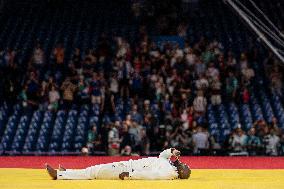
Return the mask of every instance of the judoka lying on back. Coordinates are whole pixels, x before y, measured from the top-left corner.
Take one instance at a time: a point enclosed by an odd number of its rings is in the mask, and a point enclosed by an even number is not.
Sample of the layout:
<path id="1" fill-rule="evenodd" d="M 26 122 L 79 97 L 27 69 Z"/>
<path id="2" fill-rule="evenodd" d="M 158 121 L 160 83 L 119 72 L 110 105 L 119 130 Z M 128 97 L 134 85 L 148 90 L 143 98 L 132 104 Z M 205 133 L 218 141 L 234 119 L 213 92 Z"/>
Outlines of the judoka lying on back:
<path id="1" fill-rule="evenodd" d="M 190 177 L 191 171 L 189 167 L 185 164 L 179 161 L 180 152 L 174 148 L 170 148 L 160 153 L 159 157 L 152 157 L 144 158 L 136 160 L 123 161 L 96 165 L 92 166 L 85 169 L 78 170 L 74 169 L 66 169 L 60 166 L 58 171 L 54 169 L 46 163 L 46 169 L 49 174 L 53 179 L 68 180 L 78 180 L 101 179 L 116 179 L 145 180 L 160 180 L 183 179 L 187 179 Z M 173 161 L 170 161 L 172 157 Z"/>

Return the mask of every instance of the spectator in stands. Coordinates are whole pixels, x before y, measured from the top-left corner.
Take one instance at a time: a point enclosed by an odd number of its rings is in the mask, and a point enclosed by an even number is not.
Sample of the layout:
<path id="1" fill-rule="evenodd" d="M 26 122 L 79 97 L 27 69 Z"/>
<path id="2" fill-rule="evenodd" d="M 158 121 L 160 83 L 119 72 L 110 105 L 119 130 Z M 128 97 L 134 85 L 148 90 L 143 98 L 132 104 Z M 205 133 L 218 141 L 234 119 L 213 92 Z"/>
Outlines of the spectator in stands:
<path id="1" fill-rule="evenodd" d="M 115 99 L 117 99 L 119 94 L 119 82 L 117 77 L 117 73 L 115 71 L 112 75 L 112 76 L 109 81 L 110 91 L 112 94 L 113 96 L 114 94 Z"/>
<path id="2" fill-rule="evenodd" d="M 102 147 L 102 143 L 100 134 L 98 134 L 97 130 L 97 126 L 94 124 L 92 127 L 92 131 L 91 129 L 88 133 L 87 146 L 88 148 L 90 153 L 93 154 L 94 154 L 94 151 L 99 151 L 103 150 Z"/>
<path id="3" fill-rule="evenodd" d="M 32 61 L 34 65 L 37 69 L 42 69 L 42 68 L 44 64 L 44 52 L 41 48 L 39 44 L 38 44 L 34 50 L 33 54 Z"/>
<path id="4" fill-rule="evenodd" d="M 63 65 L 64 59 L 65 51 L 62 44 L 58 44 L 56 48 L 54 49 L 53 53 L 55 60 L 55 62 L 58 66 L 58 68 L 62 68 L 63 67 L 58 65 Z"/>
<path id="5" fill-rule="evenodd" d="M 196 59 L 195 66 L 195 70 L 194 70 L 197 75 L 203 75 L 206 71 L 206 66 L 201 60 L 198 56 Z"/>
<path id="6" fill-rule="evenodd" d="M 205 92 L 206 92 L 208 87 L 209 87 L 209 83 L 206 77 L 204 76 L 206 75 L 201 75 L 197 81 L 196 82 L 196 86 L 197 90 L 201 90 Z"/>
<path id="7" fill-rule="evenodd" d="M 90 152 L 89 151 L 87 147 L 83 147 L 81 150 L 81 155 L 84 156 L 88 156 Z"/>
<path id="8" fill-rule="evenodd" d="M 119 155 L 119 150 L 121 141 L 119 137 L 119 132 L 117 127 L 118 126 L 114 124 L 110 124 L 111 128 L 110 126 L 110 131 L 108 133 L 108 155 L 112 156 L 117 155 Z"/>
<path id="9" fill-rule="evenodd" d="M 48 109 L 51 110 L 55 111 L 57 110 L 59 105 L 60 95 L 58 91 L 56 90 L 55 86 L 51 86 L 49 93 L 49 102 Z"/>
<path id="10" fill-rule="evenodd" d="M 116 40 L 117 44 L 117 51 L 116 56 L 119 58 L 124 57 L 127 53 L 129 46 L 129 45 L 123 38 L 119 37 L 118 36 Z"/>
<path id="11" fill-rule="evenodd" d="M 114 99 L 114 95 L 112 94 L 111 93 L 108 87 L 106 87 L 105 90 L 105 92 L 102 99 L 101 109 L 101 113 L 102 111 L 103 115 L 110 116 L 110 118 L 113 118 L 116 110 Z"/>
<path id="12" fill-rule="evenodd" d="M 78 103 L 79 105 L 86 104 L 88 104 L 90 102 L 89 98 L 90 88 L 89 83 L 84 80 L 84 76 L 82 75 L 81 75 L 78 82 L 77 86 L 78 92 L 77 91 Z"/>
<path id="13" fill-rule="evenodd" d="M 37 76 L 35 72 L 30 72 L 29 79 L 26 83 L 27 87 L 27 91 L 28 103 L 32 108 L 37 108 L 38 104 L 38 100 L 39 94 L 38 94 L 40 87 L 39 82 Z"/>
<path id="14" fill-rule="evenodd" d="M 187 65 L 187 66 L 191 67 L 195 64 L 196 60 L 196 56 L 193 52 L 193 49 L 189 47 L 187 47 L 189 48 L 185 47 L 185 54 L 186 52 L 185 58 Z"/>
<path id="15" fill-rule="evenodd" d="M 207 101 L 203 94 L 204 93 L 200 90 L 198 91 L 197 92 L 197 96 L 194 100 L 193 103 L 193 107 L 196 114 L 202 116 L 206 113 Z"/>
<path id="16" fill-rule="evenodd" d="M 9 48 L 7 48 L 4 54 L 4 65 L 8 65 L 6 66 L 14 64 L 14 62 L 16 55 L 16 51 L 13 50 Z"/>
<path id="17" fill-rule="evenodd" d="M 92 99 L 91 99 L 93 104 L 101 104 L 102 98 L 102 90 L 101 92 L 102 85 L 101 80 L 98 74 L 99 73 L 94 72 L 93 75 L 92 80 L 90 84 L 91 90 Z"/>
<path id="18" fill-rule="evenodd" d="M 140 133 L 140 139 L 141 137 L 140 146 L 140 154 L 143 155 L 149 155 L 150 151 L 150 141 L 148 135 L 147 137 L 147 132 L 145 128 L 142 127 Z"/>
<path id="19" fill-rule="evenodd" d="M 55 81 L 54 78 L 55 77 L 50 76 L 49 75 L 48 80 L 46 84 L 46 89 L 50 89 L 52 86 L 56 86 L 54 87 L 58 88 L 58 86 Z"/>
<path id="20" fill-rule="evenodd" d="M 236 153 L 241 153 L 246 152 L 246 147 L 247 137 L 244 133 L 244 132 L 241 128 L 237 128 L 234 133 L 231 139 L 230 144 L 232 151 Z"/>
<path id="21" fill-rule="evenodd" d="M 213 62 L 210 62 L 207 69 L 206 74 L 206 75 L 209 79 L 209 82 L 213 80 L 215 77 L 215 79 L 219 79 L 219 71 L 215 66 Z"/>
<path id="22" fill-rule="evenodd" d="M 281 127 L 280 129 L 279 126 L 278 121 L 276 117 L 272 117 L 271 123 L 269 123 L 269 127 L 272 129 L 274 129 L 277 135 L 281 135 L 282 129 L 281 131 Z"/>
<path id="23" fill-rule="evenodd" d="M 136 151 L 136 152 L 141 150 L 141 136 L 142 128 L 137 122 L 133 121 L 130 125 L 129 129 L 128 131 L 132 140 L 130 141 L 132 141 L 132 145 L 131 145 L 133 150 Z"/>
<path id="24" fill-rule="evenodd" d="M 28 87 L 25 85 L 22 90 L 20 94 L 19 95 L 19 99 L 21 102 L 23 107 L 27 107 L 28 106 L 28 102 L 27 89 Z"/>
<path id="25" fill-rule="evenodd" d="M 94 69 L 94 65 L 96 62 L 96 57 L 91 58 L 93 59 L 85 57 L 84 56 L 84 60 L 82 62 L 82 71 L 83 75 L 87 78 L 92 78 L 93 76 Z"/>
<path id="26" fill-rule="evenodd" d="M 252 127 L 249 131 L 248 134 L 247 138 L 245 143 L 247 144 L 247 150 L 250 156 L 251 155 L 259 155 L 261 146 L 261 142 L 259 137 L 257 135 L 256 137 L 256 132 L 255 128 Z"/>
<path id="27" fill-rule="evenodd" d="M 134 74 L 131 78 L 129 82 L 130 82 L 131 86 L 131 95 L 136 98 L 139 96 L 142 96 L 140 95 L 142 91 L 142 79 L 138 72 L 134 72 Z M 157 87 L 159 87 L 158 85 Z"/>
<path id="28" fill-rule="evenodd" d="M 120 154 L 122 155 L 120 156 L 133 156 L 132 151 L 132 150 L 131 146 L 128 145 L 126 146 L 122 149 Z"/>
<path id="29" fill-rule="evenodd" d="M 178 36 L 183 37 L 185 38 L 187 35 L 187 31 L 188 25 L 186 23 L 182 23 L 178 25 L 180 26 L 177 27 L 177 32 Z"/>
<path id="30" fill-rule="evenodd" d="M 232 52 L 230 51 L 229 53 L 228 51 L 227 64 L 228 69 L 233 70 L 235 70 L 237 63 L 237 62 Z"/>
<path id="31" fill-rule="evenodd" d="M 151 109 L 150 102 L 150 100 L 144 100 L 143 113 L 143 115 L 152 114 L 153 113 Z"/>
<path id="32" fill-rule="evenodd" d="M 265 135 L 263 139 L 263 141 L 266 151 L 265 150 L 266 155 L 268 155 L 277 156 L 278 154 L 278 149 L 280 146 L 280 140 L 279 136 L 276 135 L 276 131 L 274 129 L 270 129 L 270 132 Z"/>
<path id="33" fill-rule="evenodd" d="M 241 67 L 242 79 L 242 83 L 245 87 L 249 87 L 251 86 L 251 82 L 252 78 L 256 75 L 255 74 L 253 69 L 248 67 L 247 63 L 243 65 L 241 65 L 242 69 Z"/>
<path id="34" fill-rule="evenodd" d="M 185 130 L 189 128 L 189 126 L 190 122 L 188 112 L 189 114 L 189 108 L 185 109 L 183 109 L 182 113 L 180 118 L 182 122 L 183 130 Z"/>
<path id="35" fill-rule="evenodd" d="M 208 155 L 209 145 L 209 134 L 205 129 L 200 126 L 198 126 L 196 131 L 197 132 L 193 133 L 192 137 L 194 148 L 194 154 L 199 155 Z"/>
<path id="36" fill-rule="evenodd" d="M 280 71 L 278 66 L 276 65 L 274 65 L 270 74 L 271 88 L 272 92 L 280 96 L 282 96 L 283 80 L 283 75 Z"/>
<path id="37" fill-rule="evenodd" d="M 244 104 L 248 104 L 250 99 L 250 95 L 249 90 L 247 87 L 242 87 L 242 90 L 241 88 L 239 95 L 240 93 L 241 98 L 241 102 Z"/>
<path id="38" fill-rule="evenodd" d="M 214 105 L 220 105 L 222 101 L 221 96 L 221 87 L 222 85 L 218 78 L 219 77 L 213 77 L 211 83 L 210 82 L 211 96 L 211 104 Z"/>
<path id="39" fill-rule="evenodd" d="M 40 105 L 39 105 L 41 110 L 45 110 L 48 109 L 49 99 L 49 92 L 52 86 L 56 86 L 54 85 L 52 85 L 48 86 L 48 84 L 46 80 L 43 80 L 41 83 L 41 87 L 39 93 L 39 99 L 40 99 L 39 101 Z"/>
<path id="40" fill-rule="evenodd" d="M 216 136 L 212 135 L 211 135 L 209 140 L 210 146 L 211 154 L 218 155 L 223 153 L 221 152 L 225 150 L 223 149 L 222 148 L 222 147 L 219 142 L 218 142 L 216 138 L 217 138 Z"/>
<path id="41" fill-rule="evenodd" d="M 70 78 L 66 78 L 64 82 L 63 82 L 61 86 L 61 90 L 63 91 L 63 106 L 65 110 L 67 110 L 71 109 L 73 103 L 74 97 L 74 93 L 76 89 L 76 87 L 70 80 Z"/>
<path id="42" fill-rule="evenodd" d="M 132 109 L 130 113 L 132 120 L 133 120 L 139 124 L 142 123 L 143 119 L 142 115 L 138 112 L 138 106 L 135 104 L 133 104 L 132 107 Z"/>
<path id="43" fill-rule="evenodd" d="M 170 138 L 170 146 L 172 146 L 176 148 L 180 148 L 185 146 L 187 142 L 186 139 L 187 139 L 184 132 L 183 133 L 183 129 L 180 124 L 171 135 Z"/>
<path id="44" fill-rule="evenodd" d="M 203 62 L 206 64 L 207 64 L 212 61 L 213 61 L 215 57 L 214 52 L 213 46 L 209 45 L 209 47 L 208 45 L 206 51 L 202 53 L 201 57 Z"/>
<path id="45" fill-rule="evenodd" d="M 130 82 L 129 84 L 130 79 L 133 69 L 129 61 L 124 60 L 126 59 L 121 58 L 117 60 L 118 73 L 119 85 L 120 89 L 120 93 L 121 97 L 129 97 L 129 96 Z"/>
<path id="46" fill-rule="evenodd" d="M 233 72 L 231 71 L 229 71 L 229 75 L 227 79 L 226 77 L 226 93 L 228 100 L 233 101 L 235 100 L 237 90 L 238 86 L 238 81 Z"/>
<path id="47" fill-rule="evenodd" d="M 120 145 L 120 149 L 122 149 L 126 146 L 129 145 L 129 147 L 132 143 L 131 139 L 132 141 L 132 139 L 128 131 L 129 127 L 126 123 L 126 121 L 123 121 L 122 124 L 119 123 L 121 122 L 117 121 L 114 123 L 117 125 L 122 125 L 119 127 L 120 126 L 116 126 L 121 129 L 119 131 L 121 143 Z"/>

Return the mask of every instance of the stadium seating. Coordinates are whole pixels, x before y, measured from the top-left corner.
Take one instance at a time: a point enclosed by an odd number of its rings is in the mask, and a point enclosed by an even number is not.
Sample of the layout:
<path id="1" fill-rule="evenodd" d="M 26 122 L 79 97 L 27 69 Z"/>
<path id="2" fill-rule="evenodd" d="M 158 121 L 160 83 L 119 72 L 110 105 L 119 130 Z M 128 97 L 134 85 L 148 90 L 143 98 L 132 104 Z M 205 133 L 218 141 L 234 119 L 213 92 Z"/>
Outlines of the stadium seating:
<path id="1" fill-rule="evenodd" d="M 85 1 L 81 3 L 74 1 L 67 3 L 64 9 L 49 7 L 42 1 L 36 5 L 30 6 L 31 0 L 24 3 L 10 3 L 0 20 L 0 49 L 10 48 L 15 49 L 20 49 L 18 59 L 19 64 L 23 64 L 28 61 L 37 40 L 42 45 L 48 63 L 52 57 L 51 52 L 58 42 L 62 42 L 66 50 L 65 62 L 69 63 L 74 48 L 78 46 L 84 53 L 87 49 L 96 47 L 100 33 L 111 35 L 115 34 L 125 37 L 131 42 L 135 41 L 138 30 L 138 22 L 131 18 L 127 5 L 118 6 L 113 0 L 111 4 L 100 1 Z M 19 154 L 44 154 L 48 152 L 50 154 L 75 152 L 79 153 L 86 143 L 88 131 L 93 124 L 99 125 L 100 106 L 87 105 L 67 111 L 61 110 L 54 112 L 47 110 L 24 111 L 19 104 L 9 105 L 3 102 L 0 106 L 0 153 Z M 223 142 L 229 133 L 240 124 L 247 130 L 251 128 L 256 120 L 272 121 L 273 116 L 277 118 L 280 127 L 284 130 L 284 117 L 283 100 L 277 95 L 272 93 L 258 81 L 266 82 L 267 78 L 261 74 L 262 64 L 257 62 L 252 62 L 256 74 L 256 78 L 250 100 L 248 104 L 225 102 L 218 106 L 208 105 L 207 116 L 210 132 L 219 142 Z M 188 15 L 189 25 L 188 33 L 191 44 L 195 42 L 203 35 L 211 39 L 217 38 L 223 44 L 225 49 L 233 51 L 237 54 L 248 49 L 248 45 L 252 40 L 248 31 L 232 14 L 221 1 L 205 1 Z M 104 123 L 113 120 L 123 120 L 131 108 L 131 102 L 118 99 L 116 103 L 116 113 L 115 118 L 107 115 L 103 118 Z M 152 101 L 153 112 L 157 117 L 159 112 L 155 111 L 156 104 Z M 155 35 L 155 31 L 151 28 L 150 33 Z M 275 14 L 271 14 L 274 19 L 278 19 Z M 273 11 L 274 7 L 270 5 L 269 10 Z"/>

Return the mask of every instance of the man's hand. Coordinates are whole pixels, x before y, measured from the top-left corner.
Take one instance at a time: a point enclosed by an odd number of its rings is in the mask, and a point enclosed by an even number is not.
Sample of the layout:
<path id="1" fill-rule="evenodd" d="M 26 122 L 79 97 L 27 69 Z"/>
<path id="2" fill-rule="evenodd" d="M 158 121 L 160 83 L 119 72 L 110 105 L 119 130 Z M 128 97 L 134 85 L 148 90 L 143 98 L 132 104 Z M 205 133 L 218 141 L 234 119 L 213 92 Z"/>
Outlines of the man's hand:
<path id="1" fill-rule="evenodd" d="M 119 178 L 122 180 L 124 180 L 125 177 L 129 177 L 129 172 L 121 172 L 123 173 L 119 174 Z"/>
<path id="2" fill-rule="evenodd" d="M 182 153 L 178 150 L 174 148 L 172 150 L 173 157 L 174 155 L 177 159 L 181 154 Z"/>

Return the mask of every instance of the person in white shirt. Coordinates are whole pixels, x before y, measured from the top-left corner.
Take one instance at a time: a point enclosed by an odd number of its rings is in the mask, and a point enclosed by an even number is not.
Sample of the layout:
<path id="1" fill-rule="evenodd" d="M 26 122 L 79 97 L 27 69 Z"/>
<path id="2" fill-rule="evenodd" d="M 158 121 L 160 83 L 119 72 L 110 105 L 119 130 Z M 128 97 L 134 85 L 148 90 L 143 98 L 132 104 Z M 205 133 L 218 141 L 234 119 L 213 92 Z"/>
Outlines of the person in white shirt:
<path id="1" fill-rule="evenodd" d="M 246 151 L 246 147 L 247 135 L 246 136 L 241 128 L 237 128 L 237 129 L 230 142 L 231 144 L 231 146 L 234 152 L 244 152 Z"/>
<path id="2" fill-rule="evenodd" d="M 269 134 L 266 135 L 263 140 L 265 145 L 266 150 L 266 154 L 268 155 L 277 156 L 278 154 L 278 148 L 280 144 L 280 138 L 276 135 L 276 131 L 273 129 L 271 129 Z"/>
<path id="3" fill-rule="evenodd" d="M 194 145 L 194 152 L 195 154 L 200 153 L 200 150 L 208 150 L 209 148 L 209 135 L 208 133 L 203 131 L 202 127 L 198 127 L 197 130 L 197 132 L 192 135 L 192 137 Z"/>
<path id="4" fill-rule="evenodd" d="M 111 93 L 115 96 L 117 96 L 117 95 L 119 91 L 119 83 L 116 72 L 115 75 L 114 73 L 110 80 L 110 89 Z"/>
<path id="5" fill-rule="evenodd" d="M 203 91 L 198 91 L 197 94 L 197 98 L 196 96 L 193 102 L 193 105 L 194 111 L 202 115 L 206 112 L 207 102 L 207 101 L 203 94 Z"/>
<path id="6" fill-rule="evenodd" d="M 120 143 L 121 141 L 119 137 L 118 125 L 114 124 L 115 125 L 111 125 L 111 129 L 108 134 L 108 155 L 112 156 L 120 154 L 119 153 Z"/>
<path id="7" fill-rule="evenodd" d="M 201 75 L 197 81 L 196 82 L 196 88 L 199 90 L 207 90 L 208 86 L 209 88 L 209 83 L 206 77 L 204 76 L 206 75 Z"/>
<path id="8" fill-rule="evenodd" d="M 144 158 L 136 160 L 123 161 L 96 165 L 80 170 L 66 169 L 60 166 L 58 170 L 53 169 L 50 165 L 46 164 L 46 169 L 48 173 L 53 179 L 64 180 L 89 180 L 93 179 L 116 180 L 120 179 L 122 180 L 126 179 L 133 180 L 162 180 L 183 179 L 187 179 L 190 177 L 191 171 L 189 167 L 185 164 L 179 161 L 180 152 L 174 148 L 170 148 L 160 153 L 159 157 L 154 157 Z M 171 157 L 174 157 L 175 161 L 170 161 Z"/>

